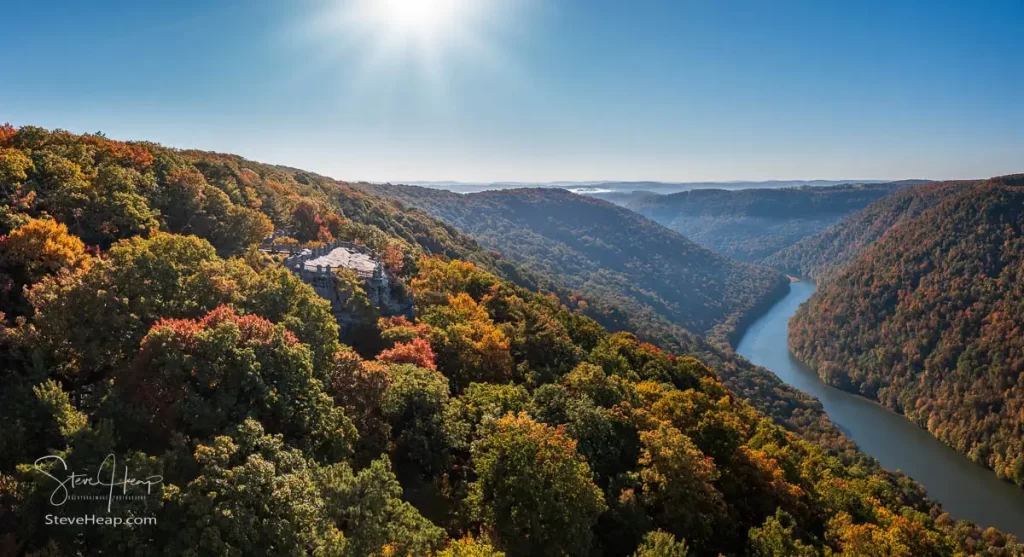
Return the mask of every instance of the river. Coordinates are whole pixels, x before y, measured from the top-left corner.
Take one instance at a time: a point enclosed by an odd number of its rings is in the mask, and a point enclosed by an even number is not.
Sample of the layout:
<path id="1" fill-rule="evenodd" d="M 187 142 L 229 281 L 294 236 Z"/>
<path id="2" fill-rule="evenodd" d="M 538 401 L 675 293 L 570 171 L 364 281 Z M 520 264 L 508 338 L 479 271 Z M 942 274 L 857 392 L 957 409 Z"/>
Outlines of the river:
<path id="1" fill-rule="evenodd" d="M 993 526 L 1024 539 L 1024 491 L 1009 483 L 998 480 L 993 472 L 972 462 L 965 456 L 948 447 L 905 418 L 868 399 L 845 392 L 824 384 L 814 372 L 794 358 L 788 350 L 787 336 L 788 322 L 797 309 L 816 290 L 813 282 L 792 283 L 789 294 L 749 327 L 737 345 L 736 352 L 756 364 L 771 370 L 783 381 L 817 398 L 833 422 L 864 451 L 873 456 L 887 469 L 903 471 L 923 485 L 932 499 L 939 501 L 950 515 L 958 519 L 970 520 L 983 527 Z"/>

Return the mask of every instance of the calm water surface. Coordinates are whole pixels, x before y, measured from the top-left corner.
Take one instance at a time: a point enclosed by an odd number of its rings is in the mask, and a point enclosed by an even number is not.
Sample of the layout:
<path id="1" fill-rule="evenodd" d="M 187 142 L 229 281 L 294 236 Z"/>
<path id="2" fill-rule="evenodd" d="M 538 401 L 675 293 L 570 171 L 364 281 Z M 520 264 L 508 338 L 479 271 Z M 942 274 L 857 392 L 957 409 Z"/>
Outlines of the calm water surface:
<path id="1" fill-rule="evenodd" d="M 815 373 L 792 357 L 788 349 L 787 338 L 788 321 L 797 309 L 815 290 L 814 283 L 800 282 L 791 284 L 790 293 L 750 327 L 740 341 L 735 351 L 749 360 L 772 371 L 785 382 L 819 399 L 833 422 L 865 451 L 873 456 L 885 467 L 892 470 L 901 470 L 925 486 L 930 497 L 941 502 L 953 518 L 970 520 L 983 527 L 992 526 L 1024 538 L 1024 490 L 997 479 L 994 473 L 972 462 L 965 456 L 948 447 L 908 420 L 867 399 L 844 392 L 824 384 Z"/>

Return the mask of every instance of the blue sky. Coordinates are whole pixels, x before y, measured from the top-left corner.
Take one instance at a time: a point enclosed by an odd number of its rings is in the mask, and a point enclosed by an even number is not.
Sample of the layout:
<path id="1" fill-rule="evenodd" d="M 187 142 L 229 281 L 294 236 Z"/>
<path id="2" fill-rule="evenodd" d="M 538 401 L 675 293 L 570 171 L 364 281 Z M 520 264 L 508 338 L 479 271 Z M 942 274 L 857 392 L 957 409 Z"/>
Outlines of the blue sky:
<path id="1" fill-rule="evenodd" d="M 911 2 L 640 0 L 385 0 L 389 2 L 442 2 L 454 15 L 430 29 L 385 15 L 371 21 L 344 17 L 368 0 L 243 0 L 156 2 L 7 1 L 0 41 L 4 76 L 0 84 L 0 121 L 105 133 L 112 137 L 236 153 L 254 159 L 317 171 L 340 179 L 501 181 L 608 180 L 712 180 L 889 178 L 967 178 L 1024 172 L 1024 1 Z"/>

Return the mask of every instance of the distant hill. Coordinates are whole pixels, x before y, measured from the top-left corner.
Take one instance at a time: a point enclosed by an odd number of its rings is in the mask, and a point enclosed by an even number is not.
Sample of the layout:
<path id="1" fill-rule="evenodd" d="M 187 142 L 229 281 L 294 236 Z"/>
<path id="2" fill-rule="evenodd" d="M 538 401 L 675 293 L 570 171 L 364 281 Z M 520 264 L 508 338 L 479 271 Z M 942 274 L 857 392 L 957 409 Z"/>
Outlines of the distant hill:
<path id="1" fill-rule="evenodd" d="M 876 204 L 829 235 L 854 245 L 849 251 L 834 251 L 839 241 L 817 243 L 825 249 L 803 261 L 829 265 L 849 256 L 849 261 L 825 274 L 817 292 L 794 316 L 789 337 L 793 352 L 833 385 L 871 397 L 902 413 L 959 451 L 1024 487 L 1024 334 L 1024 190 L 1024 174 L 974 182 L 932 184 L 910 190 Z"/>
<path id="2" fill-rule="evenodd" d="M 621 204 L 670 228 L 714 251 L 742 261 L 757 261 L 837 222 L 845 216 L 862 208 L 874 201 L 907 186 L 923 182 L 911 180 L 885 183 L 861 183 L 837 185 L 807 185 L 798 187 L 744 189 L 698 189 L 666 195 L 643 193 L 623 194 L 615 192 L 596 196 Z"/>
<path id="3" fill-rule="evenodd" d="M 628 208 L 632 205 L 637 204 L 646 199 L 652 197 L 661 197 L 664 195 L 658 193 L 646 190 L 634 190 L 628 191 L 585 188 L 572 190 L 576 193 L 596 198 L 616 204 Z"/>
<path id="4" fill-rule="evenodd" d="M 887 182 L 884 180 L 851 180 L 788 180 L 673 182 L 649 181 L 563 181 L 541 182 L 470 182 L 448 181 L 403 181 L 399 183 L 437 189 L 442 189 L 462 193 L 469 193 L 494 190 L 528 188 L 558 188 L 567 189 L 576 193 L 629 192 L 646 191 L 666 194 L 697 189 L 723 189 L 727 190 L 750 189 L 771 189 L 801 187 L 822 187 L 835 185 L 856 183 L 863 184 Z"/>
<path id="5" fill-rule="evenodd" d="M 625 310 L 624 316 L 609 308 L 606 322 L 609 326 L 646 331 L 669 330 L 672 323 L 694 332 L 725 339 L 757 308 L 778 298 L 787 288 L 786 278 L 774 271 L 734 261 L 710 251 L 664 227 L 633 212 L 606 202 L 559 189 L 530 188 L 463 194 L 411 186 L 370 186 L 374 194 L 397 199 L 425 210 L 473 236 L 479 243 L 497 250 L 542 277 L 580 292 L 589 302 Z"/>
<path id="6" fill-rule="evenodd" d="M 840 222 L 763 259 L 762 263 L 792 275 L 815 278 L 851 259 L 897 224 L 916 217 L 936 204 L 955 189 L 979 183 L 978 182 L 942 182 L 906 188 L 872 203 L 862 210 L 849 215 Z"/>

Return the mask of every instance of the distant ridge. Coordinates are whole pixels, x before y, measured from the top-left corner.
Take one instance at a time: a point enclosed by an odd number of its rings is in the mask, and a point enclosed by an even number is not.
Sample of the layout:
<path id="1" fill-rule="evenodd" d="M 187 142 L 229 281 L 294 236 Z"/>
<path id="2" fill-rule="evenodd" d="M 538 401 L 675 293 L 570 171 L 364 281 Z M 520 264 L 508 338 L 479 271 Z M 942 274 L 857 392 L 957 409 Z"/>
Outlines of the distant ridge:
<path id="1" fill-rule="evenodd" d="M 624 206 L 664 225 L 716 252 L 743 261 L 753 262 L 786 248 L 806 237 L 834 224 L 844 217 L 865 207 L 872 202 L 906 188 L 926 182 L 918 180 L 904 180 L 896 182 L 845 183 L 836 185 L 819 185 L 804 183 L 798 186 L 727 189 L 722 187 L 693 189 L 669 193 L 659 193 L 648 190 L 630 191 L 605 189 L 579 192 Z"/>
<path id="2" fill-rule="evenodd" d="M 407 181 L 392 181 L 387 183 L 418 186 L 436 189 L 442 189 L 462 193 L 472 193 L 482 191 L 541 187 L 569 189 L 577 193 L 581 193 L 576 189 L 590 189 L 629 192 L 642 190 L 663 194 L 680 192 L 696 189 L 724 189 L 728 190 L 786 188 L 806 186 L 827 186 L 856 183 L 865 184 L 888 183 L 892 180 L 878 180 L 852 179 L 834 180 L 813 179 L 809 180 L 720 181 L 669 182 L 655 181 L 618 181 L 608 180 L 586 181 L 514 182 Z"/>
<path id="3" fill-rule="evenodd" d="M 473 236 L 483 246 L 496 250 L 549 282 L 565 284 L 586 296 L 588 303 L 627 308 L 627 314 L 605 323 L 613 328 L 642 330 L 661 341 L 672 342 L 667 323 L 677 324 L 692 332 L 724 340 L 764 304 L 779 299 L 788 289 L 788 281 L 780 274 L 765 268 L 734 261 L 704 248 L 673 231 L 634 212 L 592 197 L 577 195 L 560 188 L 519 188 L 460 195 L 432 188 L 409 186 L 370 186 L 369 192 L 417 207 Z M 608 311 L 609 320 L 619 311 Z"/>

